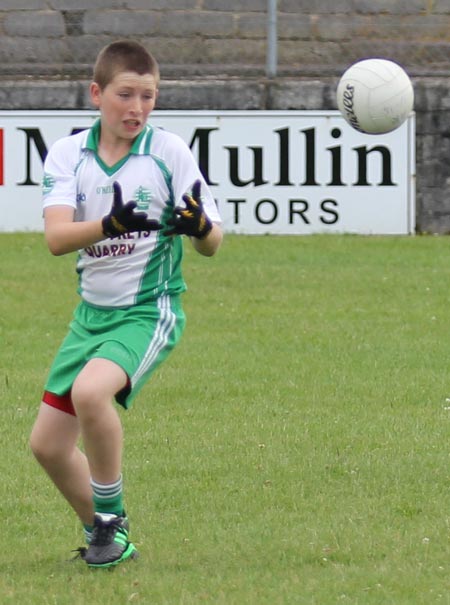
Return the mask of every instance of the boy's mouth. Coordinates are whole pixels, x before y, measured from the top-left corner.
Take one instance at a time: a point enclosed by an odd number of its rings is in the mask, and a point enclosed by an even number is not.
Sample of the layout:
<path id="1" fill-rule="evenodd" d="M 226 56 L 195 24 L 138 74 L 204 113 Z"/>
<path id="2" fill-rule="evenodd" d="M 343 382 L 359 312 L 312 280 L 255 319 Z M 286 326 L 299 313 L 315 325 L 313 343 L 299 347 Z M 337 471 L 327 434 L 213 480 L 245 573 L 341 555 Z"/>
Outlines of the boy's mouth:
<path id="1" fill-rule="evenodd" d="M 127 119 L 129 120 L 125 120 L 124 123 L 125 127 L 132 129 L 135 129 L 140 127 L 141 126 L 141 122 L 139 120 L 131 119 Z"/>

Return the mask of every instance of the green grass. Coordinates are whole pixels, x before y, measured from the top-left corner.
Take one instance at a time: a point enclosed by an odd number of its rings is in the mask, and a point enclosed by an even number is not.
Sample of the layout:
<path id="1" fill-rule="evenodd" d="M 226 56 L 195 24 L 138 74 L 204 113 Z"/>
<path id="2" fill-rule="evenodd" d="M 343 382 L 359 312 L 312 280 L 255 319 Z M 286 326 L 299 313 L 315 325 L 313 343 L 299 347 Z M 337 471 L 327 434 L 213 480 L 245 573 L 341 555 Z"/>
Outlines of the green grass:
<path id="1" fill-rule="evenodd" d="M 131 412 L 124 413 L 126 502 L 140 559 L 110 572 L 89 570 L 81 561 L 69 564 L 70 550 L 82 544 L 79 524 L 30 455 L 27 444 L 48 367 L 67 326 L 76 299 L 74 257 L 51 258 L 39 234 L 1 235 L 0 364 L 3 547 L 0 552 L 0 602 L 45 605 L 125 604 L 178 605 L 216 604 L 237 605 L 409 605 L 450 603 L 449 549 L 450 521 L 449 474 L 450 381 L 450 241 L 446 237 L 370 238 L 353 236 L 265 237 L 227 236 L 219 256 L 203 259 L 186 246 L 185 274 L 190 288 L 184 298 L 189 323 L 180 345 L 139 396 Z"/>

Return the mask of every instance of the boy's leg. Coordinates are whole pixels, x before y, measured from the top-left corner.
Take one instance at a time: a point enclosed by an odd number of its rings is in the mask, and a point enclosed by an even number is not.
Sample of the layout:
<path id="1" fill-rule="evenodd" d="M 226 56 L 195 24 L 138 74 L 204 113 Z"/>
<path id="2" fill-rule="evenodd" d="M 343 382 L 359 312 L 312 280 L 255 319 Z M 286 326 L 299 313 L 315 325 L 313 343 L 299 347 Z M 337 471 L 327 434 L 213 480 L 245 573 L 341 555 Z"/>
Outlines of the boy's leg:
<path id="1" fill-rule="evenodd" d="M 126 386 L 128 378 L 123 369 L 113 362 L 106 359 L 94 358 L 87 363 L 74 382 L 72 388 L 72 401 L 78 417 L 86 455 L 89 461 L 89 466 L 92 479 L 101 484 L 109 484 L 117 481 L 121 473 L 122 461 L 123 434 L 120 418 L 114 404 L 114 395 Z"/>
<path id="2" fill-rule="evenodd" d="M 123 434 L 120 419 L 114 404 L 114 395 L 124 388 L 129 380 L 124 370 L 114 362 L 100 358 L 94 358 L 87 363 L 74 382 L 72 388 L 72 401 L 78 417 L 86 453 L 89 462 L 95 512 L 94 528 L 90 545 L 84 558 L 89 565 L 100 567 L 114 565 L 127 558 L 135 555 L 136 549 L 128 540 L 128 521 L 123 510 L 121 473 L 123 441 Z"/>
<path id="3" fill-rule="evenodd" d="M 30 437 L 30 446 L 36 458 L 85 525 L 92 525 L 94 516 L 89 466 L 85 455 L 78 449 L 77 444 L 80 433 L 80 429 L 77 417 L 42 403 Z"/>

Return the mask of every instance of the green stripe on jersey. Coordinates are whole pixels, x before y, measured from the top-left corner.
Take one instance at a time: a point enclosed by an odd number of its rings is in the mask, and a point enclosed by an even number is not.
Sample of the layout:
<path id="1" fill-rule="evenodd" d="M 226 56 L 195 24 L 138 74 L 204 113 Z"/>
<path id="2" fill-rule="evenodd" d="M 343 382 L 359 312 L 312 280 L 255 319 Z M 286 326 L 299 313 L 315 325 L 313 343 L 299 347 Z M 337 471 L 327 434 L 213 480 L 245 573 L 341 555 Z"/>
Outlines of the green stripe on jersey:
<path id="1" fill-rule="evenodd" d="M 141 280 L 136 302 L 140 303 L 148 300 L 149 294 L 153 297 L 160 295 L 169 289 L 169 278 L 170 280 L 170 291 L 174 293 L 182 293 L 186 288 L 181 269 L 181 265 L 183 257 L 183 248 L 181 236 L 166 237 L 159 232 L 156 246 L 149 258 Z M 167 220 L 172 214 L 175 205 L 171 174 L 166 164 L 158 157 L 151 154 L 152 158 L 161 170 L 168 188 L 169 196 L 163 213 L 160 221 L 165 225 Z"/>

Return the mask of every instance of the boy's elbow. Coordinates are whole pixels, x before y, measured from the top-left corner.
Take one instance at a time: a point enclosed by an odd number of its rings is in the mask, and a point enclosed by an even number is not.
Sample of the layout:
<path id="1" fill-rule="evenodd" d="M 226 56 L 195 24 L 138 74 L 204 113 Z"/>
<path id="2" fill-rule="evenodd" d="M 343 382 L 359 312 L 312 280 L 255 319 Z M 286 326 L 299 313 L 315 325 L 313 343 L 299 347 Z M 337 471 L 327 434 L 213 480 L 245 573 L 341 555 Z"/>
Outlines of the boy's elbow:
<path id="1" fill-rule="evenodd" d="M 218 251 L 220 247 L 220 243 L 219 243 L 215 245 L 202 251 L 203 255 L 209 257 L 211 257 L 215 255 Z"/>
<path id="2" fill-rule="evenodd" d="M 47 246 L 50 252 L 53 256 L 59 256 L 64 255 L 66 251 L 59 241 L 55 238 L 49 237 L 47 235 L 46 240 Z"/>
<path id="3" fill-rule="evenodd" d="M 206 250 L 202 249 L 198 250 L 197 248 L 197 250 L 201 255 L 206 257 L 210 257 L 214 256 L 217 250 L 209 250 L 211 249 Z"/>
<path id="4" fill-rule="evenodd" d="M 216 224 L 215 224 L 213 228 L 213 231 L 211 241 L 211 248 L 209 256 L 213 256 L 219 249 L 221 246 L 223 239 L 223 232 L 221 228 Z"/>
<path id="5" fill-rule="evenodd" d="M 61 256 L 65 254 L 65 252 L 57 248 L 48 247 L 52 255 L 55 256 Z"/>
<path id="6" fill-rule="evenodd" d="M 210 235 L 204 240 L 199 242 L 197 246 L 197 250 L 204 256 L 210 257 L 214 256 L 219 249 L 222 243 L 223 237 L 223 233 L 221 229 L 215 224 Z"/>

